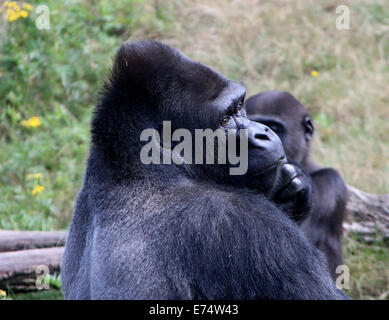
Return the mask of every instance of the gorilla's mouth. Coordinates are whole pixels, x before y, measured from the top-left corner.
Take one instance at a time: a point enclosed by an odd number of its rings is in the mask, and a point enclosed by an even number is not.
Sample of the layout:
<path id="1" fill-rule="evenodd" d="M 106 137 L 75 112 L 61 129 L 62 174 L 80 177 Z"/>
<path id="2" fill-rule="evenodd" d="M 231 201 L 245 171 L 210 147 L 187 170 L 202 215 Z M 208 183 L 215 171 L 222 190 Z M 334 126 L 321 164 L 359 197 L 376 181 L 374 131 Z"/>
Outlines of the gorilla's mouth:
<path id="1" fill-rule="evenodd" d="M 286 156 L 282 156 L 281 158 L 276 161 L 276 162 L 265 169 L 261 170 L 255 171 L 250 174 L 249 175 L 250 178 L 265 174 L 268 172 L 273 170 L 282 165 L 286 163 L 287 161 L 285 157 Z"/>

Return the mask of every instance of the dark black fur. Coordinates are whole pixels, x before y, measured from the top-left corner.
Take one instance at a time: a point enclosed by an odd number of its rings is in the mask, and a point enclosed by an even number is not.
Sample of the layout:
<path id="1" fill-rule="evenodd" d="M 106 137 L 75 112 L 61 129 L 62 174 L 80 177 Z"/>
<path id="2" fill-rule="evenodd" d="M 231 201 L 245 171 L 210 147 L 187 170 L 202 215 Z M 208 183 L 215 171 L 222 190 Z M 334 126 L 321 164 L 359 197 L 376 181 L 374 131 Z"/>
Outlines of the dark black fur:
<path id="1" fill-rule="evenodd" d="M 247 114 L 249 118 L 267 125 L 275 131 L 281 139 L 288 159 L 297 163 L 311 176 L 314 190 L 313 209 L 311 215 L 300 225 L 308 237 L 327 257 L 330 272 L 333 278 L 337 276 L 335 272 L 337 266 L 343 264 L 342 250 L 341 245 L 342 227 L 347 199 L 347 189 L 343 180 L 339 173 L 331 168 L 321 168 L 310 160 L 310 156 L 312 135 L 314 131 L 313 122 L 307 110 L 289 92 L 267 91 L 250 97 L 246 102 Z"/>
<path id="2" fill-rule="evenodd" d="M 70 299 L 343 299 L 347 297 L 336 288 L 326 268 L 324 256 L 306 240 L 293 221 L 264 195 L 241 186 L 245 181 L 230 181 L 230 177 L 218 180 L 217 175 L 224 172 L 220 166 L 143 165 L 138 156 L 143 143 L 139 141 L 140 132 L 146 128 L 158 128 L 162 120 L 172 120 L 174 127 L 195 128 L 218 128 L 225 112 L 213 103 L 226 93 L 241 91 L 241 86 L 226 79 L 207 67 L 189 60 L 174 49 L 156 42 L 136 42 L 123 45 L 116 58 L 111 80 L 106 86 L 101 102 L 96 109 L 92 125 L 92 144 L 83 186 L 78 196 L 62 265 L 62 284 L 65 298 Z M 251 148 L 261 156 L 270 150 L 263 162 L 276 160 L 282 147 L 276 135 L 264 126 L 249 122 L 243 113 L 233 115 L 233 121 L 262 134 L 250 140 Z M 258 188 L 272 178 L 274 185 L 277 174 L 257 175 Z M 264 164 L 259 162 L 254 165 L 261 168 Z"/>

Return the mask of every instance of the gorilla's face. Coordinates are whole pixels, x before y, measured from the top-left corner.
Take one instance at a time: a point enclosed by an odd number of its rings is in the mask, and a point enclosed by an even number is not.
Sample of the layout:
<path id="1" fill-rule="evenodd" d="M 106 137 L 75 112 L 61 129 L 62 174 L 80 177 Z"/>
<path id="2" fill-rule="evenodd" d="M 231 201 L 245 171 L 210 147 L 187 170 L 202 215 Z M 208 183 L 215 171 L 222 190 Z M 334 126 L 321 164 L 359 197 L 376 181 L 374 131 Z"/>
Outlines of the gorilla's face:
<path id="1" fill-rule="evenodd" d="M 284 150 L 278 137 L 266 126 L 247 119 L 244 106 L 245 88 L 241 85 L 224 77 L 205 65 L 195 62 L 168 46 L 154 42 L 125 43 L 117 54 L 110 81 L 105 88 L 106 93 L 93 121 L 92 132 L 93 144 L 99 144 L 113 164 L 118 167 L 121 173 L 133 176 L 134 172 L 152 170 L 149 162 L 142 161 L 140 155 L 145 143 L 140 137 L 145 130 L 159 131 L 158 140 L 155 144 L 157 150 L 161 146 L 163 155 L 187 158 L 176 150 L 186 138 L 175 140 L 174 135 L 179 129 L 187 135 L 189 130 L 190 154 L 188 158 L 192 161 L 184 161 L 185 165 L 181 166 L 188 175 L 203 180 L 243 187 L 251 187 L 266 193 L 271 191 L 276 182 L 279 169 L 285 162 Z M 197 149 L 196 129 L 219 131 L 223 137 L 220 141 L 214 138 L 212 146 L 207 150 L 202 147 L 201 155 Z M 226 160 L 223 164 L 219 160 L 219 146 L 224 146 Z M 171 135 L 164 135 L 164 126 L 166 122 L 170 123 Z M 231 169 L 243 167 L 242 173 L 231 175 Z M 228 150 L 231 140 L 235 140 L 235 151 Z M 246 163 L 241 163 L 230 158 L 230 153 Z M 170 170 L 168 166 L 156 168 L 156 171 Z M 213 161 L 207 161 L 207 157 L 213 150 Z M 155 166 L 164 165 L 163 161 L 152 162 Z M 159 160 L 166 158 L 157 154 Z M 242 151 L 248 157 L 242 158 Z M 203 141 L 209 138 L 204 136 Z"/>
<path id="2" fill-rule="evenodd" d="M 298 163 L 302 162 L 308 154 L 310 149 L 311 141 L 314 131 L 313 123 L 308 112 L 293 96 L 286 92 L 274 91 L 267 91 L 251 97 L 247 100 L 247 105 L 248 117 L 252 120 L 266 125 L 270 128 L 278 135 L 282 142 L 287 158 Z"/>
<path id="3" fill-rule="evenodd" d="M 231 175 L 230 168 L 238 166 L 229 162 L 229 154 L 227 157 L 227 161 L 226 165 L 206 165 L 202 167 L 218 181 L 235 185 L 249 187 L 266 194 L 270 193 L 276 183 L 280 168 L 286 163 L 285 155 L 281 141 L 277 135 L 271 130 L 266 125 L 249 120 L 246 115 L 244 99 L 246 92 L 245 88 L 238 83 L 227 80 L 227 84 L 215 98 L 204 104 L 206 111 L 198 113 L 204 115 L 203 123 L 207 123 L 208 128 L 214 130 L 222 129 L 225 133 L 226 139 L 221 142 L 215 139 L 215 146 L 214 151 L 216 160 L 218 158 L 219 144 L 222 143 L 228 144 L 225 150 L 229 150 L 229 139 L 236 139 L 236 153 L 241 156 L 240 150 L 247 153 L 247 159 L 240 159 L 248 162 L 245 164 L 240 163 L 239 166 L 245 166 L 247 169 L 243 174 Z M 242 129 L 247 129 L 247 139 L 242 137 L 243 133 Z M 213 123 L 208 122 L 212 119 Z"/>

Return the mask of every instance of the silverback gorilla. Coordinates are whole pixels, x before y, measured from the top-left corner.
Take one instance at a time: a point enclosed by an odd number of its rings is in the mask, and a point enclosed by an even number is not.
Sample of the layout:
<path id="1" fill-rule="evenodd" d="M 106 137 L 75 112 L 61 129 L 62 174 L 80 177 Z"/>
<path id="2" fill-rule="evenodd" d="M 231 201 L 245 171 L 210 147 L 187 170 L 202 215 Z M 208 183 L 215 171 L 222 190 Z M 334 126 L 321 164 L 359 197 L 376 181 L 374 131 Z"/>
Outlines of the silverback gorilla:
<path id="1" fill-rule="evenodd" d="M 348 299 L 346 295 L 336 288 L 327 269 L 324 256 L 306 239 L 290 216 L 300 215 L 292 210 L 287 212 L 282 209 L 292 196 L 306 192 L 298 201 L 292 197 L 296 207 L 305 207 L 298 202 L 309 201 L 309 178 L 292 165 L 286 163 L 281 141 L 267 126 L 247 120 L 244 108 L 245 89 L 239 84 L 225 78 L 206 66 L 193 61 L 166 45 L 152 41 L 126 43 L 118 50 L 110 80 L 105 86 L 91 125 L 92 142 L 83 187 L 78 196 L 61 269 L 64 296 L 68 299 Z M 144 142 L 140 141 L 141 131 L 151 128 L 160 130 L 162 121 L 171 121 L 173 128 L 184 128 L 192 133 L 197 129 L 222 129 L 223 133 L 233 132 L 237 143 L 241 143 L 243 128 L 248 131 L 248 169 L 245 175 L 230 175 L 228 169 L 234 164 L 144 164 L 139 157 Z M 170 149 L 161 144 L 161 153 L 172 153 Z"/>
<path id="2" fill-rule="evenodd" d="M 313 210 L 301 224 L 302 229 L 310 240 L 326 255 L 331 275 L 335 280 L 336 276 L 335 270 L 337 266 L 343 264 L 341 243 L 342 227 L 347 199 L 347 190 L 344 182 L 339 173 L 331 168 L 321 168 L 310 160 L 311 141 L 314 130 L 313 122 L 307 110 L 290 93 L 277 91 L 268 91 L 253 96 L 247 99 L 246 104 L 247 114 L 250 119 L 269 126 L 281 138 L 288 161 L 299 164 L 305 172 L 311 175 L 313 186 Z"/>

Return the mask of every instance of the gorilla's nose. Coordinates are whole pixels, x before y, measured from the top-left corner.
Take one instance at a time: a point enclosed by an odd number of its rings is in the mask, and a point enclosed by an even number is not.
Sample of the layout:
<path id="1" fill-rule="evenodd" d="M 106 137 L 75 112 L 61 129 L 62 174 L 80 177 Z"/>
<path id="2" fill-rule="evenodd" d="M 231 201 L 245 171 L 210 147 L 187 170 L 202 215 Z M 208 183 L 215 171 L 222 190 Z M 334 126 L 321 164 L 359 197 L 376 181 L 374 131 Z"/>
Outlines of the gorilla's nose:
<path id="1" fill-rule="evenodd" d="M 249 126 L 249 143 L 252 147 L 257 148 L 267 153 L 273 154 L 274 157 L 280 156 L 284 156 L 284 152 L 281 141 L 279 138 L 270 128 L 263 124 L 252 121 Z"/>
<path id="2" fill-rule="evenodd" d="M 259 123 L 254 122 L 253 124 L 252 122 L 249 131 L 249 138 L 251 143 L 258 147 L 262 147 L 265 144 L 267 144 L 273 140 L 274 140 L 273 133 L 267 126 Z"/>
<path id="3" fill-rule="evenodd" d="M 270 140 L 269 133 L 268 135 L 269 128 L 267 127 L 266 126 L 263 130 L 262 128 L 258 130 L 259 129 L 254 129 L 254 133 L 253 131 L 254 137 L 255 139 L 264 140 Z"/>

